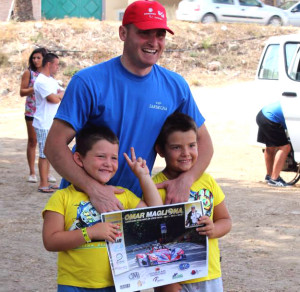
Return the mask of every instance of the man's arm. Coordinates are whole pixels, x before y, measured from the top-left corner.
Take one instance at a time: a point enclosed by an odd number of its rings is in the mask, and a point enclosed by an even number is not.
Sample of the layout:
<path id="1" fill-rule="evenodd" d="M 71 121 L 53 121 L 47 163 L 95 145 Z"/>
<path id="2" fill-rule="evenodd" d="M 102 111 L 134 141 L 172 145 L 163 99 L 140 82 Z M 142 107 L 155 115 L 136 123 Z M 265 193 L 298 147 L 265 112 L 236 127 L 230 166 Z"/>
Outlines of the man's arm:
<path id="1" fill-rule="evenodd" d="M 62 100 L 64 93 L 64 91 L 60 91 L 56 94 L 52 93 L 53 94 L 48 95 L 46 98 L 48 102 L 53 103 L 55 104 L 60 103 L 61 99 Z"/>
<path id="2" fill-rule="evenodd" d="M 177 179 L 166 181 L 157 185 L 158 188 L 166 188 L 166 199 L 165 204 L 171 204 L 175 203 L 184 202 L 188 200 L 191 186 L 192 186 L 193 182 L 197 180 L 203 173 L 208 166 L 210 162 L 213 155 L 213 146 L 211 138 L 207 129 L 204 124 L 198 128 L 198 137 L 197 141 L 198 145 L 198 158 L 196 163 L 190 170 L 179 175 Z"/>
<path id="3" fill-rule="evenodd" d="M 75 136 L 76 132 L 69 124 L 61 120 L 55 119 L 47 137 L 45 148 L 44 152 L 54 169 L 63 177 L 79 188 L 89 196 L 94 207 L 101 213 L 110 211 L 123 209 L 121 203 L 115 198 L 114 193 L 121 193 L 123 191 L 112 186 L 104 185 L 100 184 L 86 173 L 83 168 L 80 167 L 74 162 L 72 153 L 69 148 L 68 145 Z"/>

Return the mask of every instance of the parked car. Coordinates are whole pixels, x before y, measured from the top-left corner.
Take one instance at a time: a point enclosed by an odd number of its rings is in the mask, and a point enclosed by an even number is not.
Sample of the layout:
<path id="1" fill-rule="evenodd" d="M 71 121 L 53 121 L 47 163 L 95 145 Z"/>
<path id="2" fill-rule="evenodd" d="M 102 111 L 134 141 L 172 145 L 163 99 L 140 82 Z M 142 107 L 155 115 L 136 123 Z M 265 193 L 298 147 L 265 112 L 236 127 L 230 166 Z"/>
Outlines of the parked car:
<path id="1" fill-rule="evenodd" d="M 220 22 L 244 22 L 278 26 L 287 24 L 288 20 L 286 12 L 282 9 L 275 7 L 266 5 L 258 0 L 182 0 L 179 4 L 176 13 L 176 18 L 179 20 L 207 23 Z"/>
<path id="2" fill-rule="evenodd" d="M 284 35 L 271 37 L 267 42 L 263 50 L 256 73 L 255 84 L 256 93 L 259 94 L 260 106 L 264 106 L 271 102 L 280 100 L 287 127 L 288 134 L 294 151 L 294 160 L 298 163 L 300 163 L 300 34 L 295 34 L 293 35 Z"/>
<path id="3" fill-rule="evenodd" d="M 288 24 L 291 25 L 296 26 L 300 26 L 300 1 L 288 1 L 281 5 L 280 8 L 284 10 L 286 13 L 288 17 Z"/>

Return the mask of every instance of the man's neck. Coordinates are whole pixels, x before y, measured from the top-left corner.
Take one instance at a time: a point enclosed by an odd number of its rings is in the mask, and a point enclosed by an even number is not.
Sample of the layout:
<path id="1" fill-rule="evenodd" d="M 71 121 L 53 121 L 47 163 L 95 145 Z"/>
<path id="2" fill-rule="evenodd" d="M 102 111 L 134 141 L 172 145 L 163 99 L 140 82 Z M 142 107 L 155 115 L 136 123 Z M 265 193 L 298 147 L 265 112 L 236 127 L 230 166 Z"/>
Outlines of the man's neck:
<path id="1" fill-rule="evenodd" d="M 46 68 L 42 68 L 41 72 L 39 72 L 48 77 L 50 77 L 50 73 L 48 69 Z"/>
<path id="2" fill-rule="evenodd" d="M 137 68 L 137 66 L 130 65 L 132 64 L 126 60 L 123 55 L 122 54 L 121 59 L 120 57 L 121 63 L 126 70 L 133 74 L 141 77 L 145 76 L 151 72 L 152 68 L 152 66 L 144 68 Z"/>

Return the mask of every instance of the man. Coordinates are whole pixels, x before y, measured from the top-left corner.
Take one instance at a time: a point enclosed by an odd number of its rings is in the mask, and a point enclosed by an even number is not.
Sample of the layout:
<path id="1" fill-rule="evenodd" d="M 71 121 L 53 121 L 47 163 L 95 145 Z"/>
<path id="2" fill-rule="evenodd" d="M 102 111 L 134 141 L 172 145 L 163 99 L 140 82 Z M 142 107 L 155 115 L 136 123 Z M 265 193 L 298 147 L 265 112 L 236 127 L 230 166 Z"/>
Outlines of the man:
<path id="1" fill-rule="evenodd" d="M 265 180 L 270 186 L 279 187 L 289 187 L 289 185 L 280 177 L 280 173 L 284 165 L 288 155 L 291 150 L 291 146 L 287 138 L 286 132 L 285 132 L 287 128 L 285 123 L 285 119 L 283 115 L 282 109 L 279 101 L 266 106 L 257 114 L 256 120 L 259 127 L 258 131 L 257 140 L 258 142 L 266 144 L 266 148 L 264 154 L 265 161 L 267 174 L 266 175 Z"/>
<path id="2" fill-rule="evenodd" d="M 213 149 L 210 136 L 204 124 L 204 119 L 198 109 L 187 84 L 181 76 L 155 64 L 165 48 L 165 41 L 166 31 L 173 34 L 172 30 L 167 26 L 166 11 L 162 5 L 154 1 L 134 1 L 125 11 L 122 24 L 119 29 L 119 37 L 124 43 L 122 56 L 80 71 L 71 80 L 48 137 L 46 145 L 46 154 L 54 168 L 66 179 L 79 187 L 90 196 L 91 201 L 97 210 L 101 212 L 123 209 L 117 200 L 113 199 L 112 193 L 120 193 L 121 191 L 110 185 L 102 186 L 95 181 L 74 163 L 68 145 L 81 128 L 90 124 L 96 124 L 110 127 L 116 134 L 120 141 L 119 169 L 115 176 L 109 183 L 113 185 L 121 185 L 142 196 L 138 181 L 132 176 L 123 156 L 124 151 L 128 153 L 132 145 L 135 149 L 137 154 L 142 156 L 146 159 L 148 167 L 152 169 L 156 155 L 154 148 L 155 141 L 164 122 L 169 115 L 176 111 L 184 112 L 195 119 L 198 127 L 199 141 L 199 162 L 190 171 L 183 174 L 175 180 L 166 182 L 159 186 L 167 189 L 167 203 L 173 203 L 186 201 L 189 195 L 189 189 L 192 184 L 207 167 L 213 154 Z"/>
<path id="3" fill-rule="evenodd" d="M 44 56 L 42 64 L 42 69 L 34 84 L 34 89 L 36 100 L 36 111 L 34 115 L 33 126 L 37 135 L 37 141 L 39 145 L 39 158 L 38 163 L 40 179 L 40 183 L 38 189 L 38 191 L 45 193 L 50 193 L 54 192 L 53 186 L 51 187 L 48 182 L 49 171 L 50 165 L 44 153 L 44 148 L 47 136 L 57 110 L 59 104 L 62 99 L 64 93 L 63 89 L 53 77 L 57 73 L 59 66 L 59 60 L 58 56 L 52 53 L 49 53 Z"/>
<path id="4" fill-rule="evenodd" d="M 196 209 L 194 205 L 192 206 L 191 207 L 191 211 L 188 213 L 186 223 L 187 228 L 189 225 L 190 227 L 193 226 L 197 225 L 197 223 L 199 219 L 201 216 L 201 215 Z"/>

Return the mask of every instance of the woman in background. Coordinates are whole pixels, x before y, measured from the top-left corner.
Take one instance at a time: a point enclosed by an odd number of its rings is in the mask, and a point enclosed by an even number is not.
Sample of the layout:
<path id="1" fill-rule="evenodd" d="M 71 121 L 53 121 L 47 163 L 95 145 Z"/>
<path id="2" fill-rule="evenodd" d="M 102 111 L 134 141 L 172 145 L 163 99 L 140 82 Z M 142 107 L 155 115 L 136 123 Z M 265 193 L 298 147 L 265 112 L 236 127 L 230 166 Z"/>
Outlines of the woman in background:
<path id="1" fill-rule="evenodd" d="M 25 111 L 25 118 L 27 129 L 28 136 L 27 151 L 27 159 L 30 173 L 27 182 L 37 183 L 37 179 L 35 171 L 35 163 L 36 147 L 37 143 L 36 134 L 32 125 L 33 121 L 33 116 L 36 110 L 36 103 L 34 91 L 33 87 L 35 80 L 39 74 L 42 68 L 42 64 L 43 58 L 48 52 L 45 48 L 36 48 L 31 54 L 29 58 L 29 64 L 28 69 L 26 69 L 22 76 L 20 90 L 20 96 L 26 96 Z M 56 180 L 51 174 L 48 179 L 51 182 L 55 182 Z"/>

